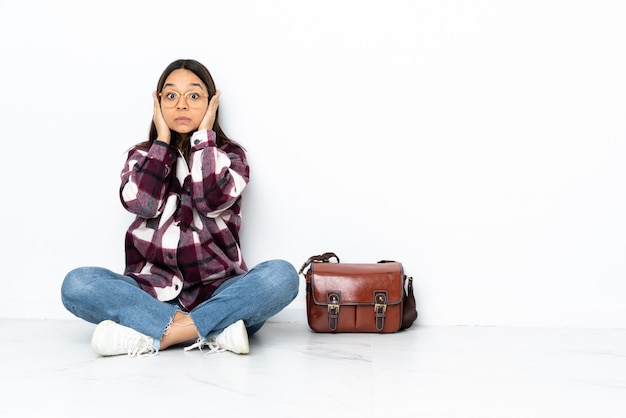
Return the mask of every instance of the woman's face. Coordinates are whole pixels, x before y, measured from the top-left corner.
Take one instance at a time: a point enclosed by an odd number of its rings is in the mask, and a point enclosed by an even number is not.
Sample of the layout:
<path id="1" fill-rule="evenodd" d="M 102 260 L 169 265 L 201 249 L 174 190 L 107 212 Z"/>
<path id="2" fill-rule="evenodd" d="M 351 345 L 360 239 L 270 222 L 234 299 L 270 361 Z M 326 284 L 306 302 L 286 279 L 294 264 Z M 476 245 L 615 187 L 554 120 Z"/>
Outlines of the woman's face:
<path id="1" fill-rule="evenodd" d="M 184 69 L 177 69 L 172 72 L 165 81 L 161 94 L 161 107 L 163 116 L 166 123 L 170 129 L 181 134 L 188 134 L 196 130 L 205 115 L 208 108 L 208 92 L 206 87 L 202 81 L 191 71 Z"/>

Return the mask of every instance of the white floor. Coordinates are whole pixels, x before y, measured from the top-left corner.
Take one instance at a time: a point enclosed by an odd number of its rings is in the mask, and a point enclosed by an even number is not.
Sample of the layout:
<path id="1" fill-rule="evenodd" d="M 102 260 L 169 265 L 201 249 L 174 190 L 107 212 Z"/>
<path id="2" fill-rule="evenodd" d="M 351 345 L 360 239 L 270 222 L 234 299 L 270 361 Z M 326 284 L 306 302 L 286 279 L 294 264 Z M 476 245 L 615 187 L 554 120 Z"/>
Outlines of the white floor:
<path id="1" fill-rule="evenodd" d="M 546 329 L 483 327 L 415 327 L 402 333 L 382 335 L 356 334 L 314 334 L 305 324 L 269 323 L 251 340 L 251 354 L 244 356 L 228 353 L 205 355 L 176 348 L 163 351 L 156 357 L 139 358 L 117 357 L 99 358 L 91 351 L 89 343 L 93 326 L 78 320 L 26 320 L 0 319 L 0 357 L 2 361 L 0 405 L 3 417 L 378 417 L 457 417 L 464 418 L 557 417 L 626 418 L 626 330 Z"/>

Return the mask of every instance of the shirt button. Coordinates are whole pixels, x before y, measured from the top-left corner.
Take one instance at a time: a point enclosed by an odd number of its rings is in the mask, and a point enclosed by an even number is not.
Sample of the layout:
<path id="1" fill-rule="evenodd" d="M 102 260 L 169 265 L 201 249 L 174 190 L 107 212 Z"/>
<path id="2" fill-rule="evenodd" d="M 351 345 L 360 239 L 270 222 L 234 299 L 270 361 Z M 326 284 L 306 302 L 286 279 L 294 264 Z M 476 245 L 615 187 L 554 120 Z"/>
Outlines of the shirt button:
<path id="1" fill-rule="evenodd" d="M 167 256 L 169 259 L 173 259 L 173 255 L 170 253 L 168 253 Z"/>
<path id="2" fill-rule="evenodd" d="M 198 139 L 197 138 L 194 142 L 195 145 L 198 145 L 201 141 Z"/>

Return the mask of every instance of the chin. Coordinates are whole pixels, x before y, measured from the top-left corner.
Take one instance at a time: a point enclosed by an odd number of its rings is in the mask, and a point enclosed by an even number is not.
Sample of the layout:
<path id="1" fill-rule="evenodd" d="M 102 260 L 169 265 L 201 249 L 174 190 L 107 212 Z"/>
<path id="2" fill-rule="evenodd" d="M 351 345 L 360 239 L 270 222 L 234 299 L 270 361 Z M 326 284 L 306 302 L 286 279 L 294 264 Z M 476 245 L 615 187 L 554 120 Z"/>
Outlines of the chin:
<path id="1" fill-rule="evenodd" d="M 188 127 L 183 127 L 185 128 L 175 129 L 175 131 L 179 134 L 184 135 L 188 135 L 193 132 L 194 132 L 197 130 L 197 126 L 196 128 Z"/>

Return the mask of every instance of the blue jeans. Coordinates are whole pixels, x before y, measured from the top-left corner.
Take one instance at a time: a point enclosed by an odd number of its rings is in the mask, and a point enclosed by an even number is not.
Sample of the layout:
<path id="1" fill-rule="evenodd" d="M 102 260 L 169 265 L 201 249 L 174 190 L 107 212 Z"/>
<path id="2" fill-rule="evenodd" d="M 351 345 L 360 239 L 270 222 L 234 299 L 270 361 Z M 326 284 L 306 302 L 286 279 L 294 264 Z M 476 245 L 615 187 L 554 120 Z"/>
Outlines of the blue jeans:
<path id="1" fill-rule="evenodd" d="M 111 320 L 136 330 L 145 335 L 153 337 L 157 349 L 163 334 L 172 321 L 177 310 L 182 310 L 176 301 L 164 302 L 158 300 L 140 288 L 133 278 L 98 267 L 80 267 L 69 272 L 65 278 L 61 288 L 62 303 L 69 311 L 78 317 L 95 324 L 105 320 Z M 207 339 L 221 332 L 227 327 L 242 318 L 250 335 L 258 331 L 268 318 L 278 313 L 297 296 L 299 285 L 299 275 L 291 264 L 282 260 L 271 260 L 259 264 L 245 274 L 231 278 L 219 286 L 209 299 L 196 307 L 189 313 L 200 335 Z"/>

